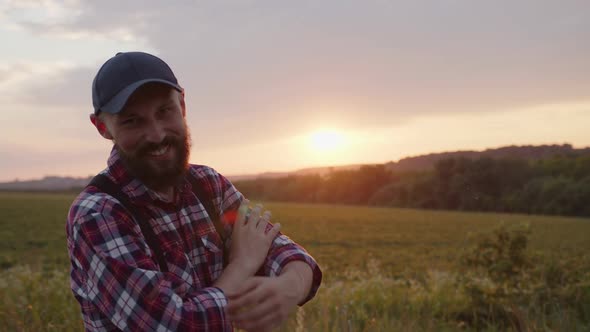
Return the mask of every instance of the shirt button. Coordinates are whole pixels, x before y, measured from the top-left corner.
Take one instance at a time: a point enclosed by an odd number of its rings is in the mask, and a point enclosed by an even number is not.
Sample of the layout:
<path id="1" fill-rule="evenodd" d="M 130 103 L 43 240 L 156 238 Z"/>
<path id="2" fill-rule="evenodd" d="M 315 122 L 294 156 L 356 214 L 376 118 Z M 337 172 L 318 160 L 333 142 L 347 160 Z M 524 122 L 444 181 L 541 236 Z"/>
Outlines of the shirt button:
<path id="1" fill-rule="evenodd" d="M 170 297 L 166 295 L 162 295 L 161 298 L 162 302 L 167 303 L 171 302 L 170 301 Z"/>

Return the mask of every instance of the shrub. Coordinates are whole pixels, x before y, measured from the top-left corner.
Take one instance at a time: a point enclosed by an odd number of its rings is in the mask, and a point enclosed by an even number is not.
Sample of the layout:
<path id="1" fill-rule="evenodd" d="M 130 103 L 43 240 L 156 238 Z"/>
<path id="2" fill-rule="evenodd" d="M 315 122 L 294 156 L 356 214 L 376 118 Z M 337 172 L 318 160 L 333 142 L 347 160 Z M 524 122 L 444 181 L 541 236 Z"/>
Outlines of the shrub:
<path id="1" fill-rule="evenodd" d="M 550 326 L 559 330 L 569 330 L 570 324 L 581 324 L 587 327 L 590 321 L 588 292 L 590 278 L 588 260 L 573 256 L 569 259 L 552 260 L 530 252 L 527 247 L 531 233 L 527 225 L 510 228 L 502 225 L 491 233 L 479 235 L 474 246 L 465 251 L 460 262 L 460 274 L 457 279 L 459 286 L 469 298 L 468 307 L 458 313 L 457 318 L 466 322 L 479 329 L 488 326 L 498 326 L 504 329 L 510 327 L 518 331 L 539 329 Z"/>

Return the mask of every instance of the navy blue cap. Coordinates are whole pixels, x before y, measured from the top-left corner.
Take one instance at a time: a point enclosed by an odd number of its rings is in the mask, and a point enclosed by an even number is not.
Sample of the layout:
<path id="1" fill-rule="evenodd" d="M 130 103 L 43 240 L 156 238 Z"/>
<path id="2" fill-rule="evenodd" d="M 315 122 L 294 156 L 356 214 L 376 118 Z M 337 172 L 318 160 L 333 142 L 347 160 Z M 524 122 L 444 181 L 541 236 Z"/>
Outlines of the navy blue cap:
<path id="1" fill-rule="evenodd" d="M 147 83 L 156 82 L 166 84 L 181 92 L 183 91 L 170 67 L 161 59 L 151 54 L 140 52 L 122 52 L 117 54 L 104 63 L 95 76 L 92 87 L 92 96 L 94 109 L 94 113 L 104 112 L 115 114 L 121 111 L 125 105 L 128 99 L 138 88 Z"/>

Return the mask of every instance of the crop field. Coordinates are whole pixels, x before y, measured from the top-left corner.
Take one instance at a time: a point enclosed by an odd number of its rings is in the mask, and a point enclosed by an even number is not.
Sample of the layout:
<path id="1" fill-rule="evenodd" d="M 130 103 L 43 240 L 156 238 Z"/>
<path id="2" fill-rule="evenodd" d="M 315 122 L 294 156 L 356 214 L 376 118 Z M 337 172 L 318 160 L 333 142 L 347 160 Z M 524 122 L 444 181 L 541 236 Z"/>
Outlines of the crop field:
<path id="1" fill-rule="evenodd" d="M 590 330 L 590 219 L 483 213 L 472 213 L 327 205 L 311 205 L 267 202 L 264 207 L 273 212 L 273 222 L 281 222 L 283 232 L 304 246 L 319 262 L 324 272 L 324 281 L 315 299 L 296 311 L 281 330 L 290 331 L 583 331 Z M 0 331 L 82 331 L 79 309 L 69 289 L 69 266 L 65 238 L 65 217 L 74 194 L 0 193 Z"/>

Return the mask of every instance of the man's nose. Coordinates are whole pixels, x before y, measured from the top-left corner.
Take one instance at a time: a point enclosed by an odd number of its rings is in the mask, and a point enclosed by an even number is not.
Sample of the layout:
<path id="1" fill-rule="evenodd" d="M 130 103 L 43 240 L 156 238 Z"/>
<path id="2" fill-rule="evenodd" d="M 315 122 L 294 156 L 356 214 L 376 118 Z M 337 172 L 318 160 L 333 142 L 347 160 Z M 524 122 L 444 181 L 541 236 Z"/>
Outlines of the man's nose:
<path id="1" fill-rule="evenodd" d="M 156 121 L 152 121 L 150 125 L 146 127 L 145 137 L 148 142 L 153 143 L 158 143 L 162 142 L 166 135 L 164 127 L 159 123 Z"/>

